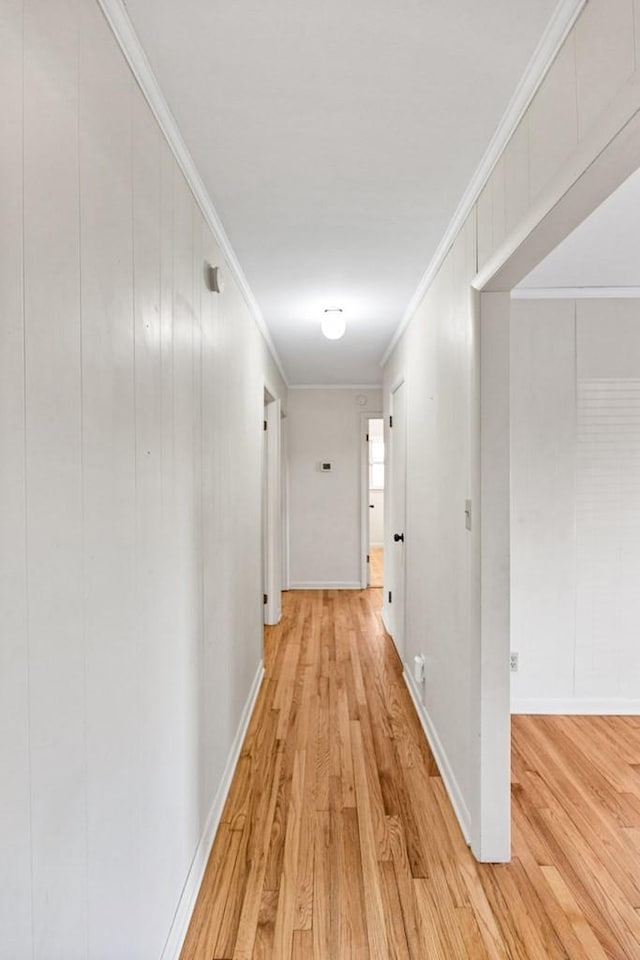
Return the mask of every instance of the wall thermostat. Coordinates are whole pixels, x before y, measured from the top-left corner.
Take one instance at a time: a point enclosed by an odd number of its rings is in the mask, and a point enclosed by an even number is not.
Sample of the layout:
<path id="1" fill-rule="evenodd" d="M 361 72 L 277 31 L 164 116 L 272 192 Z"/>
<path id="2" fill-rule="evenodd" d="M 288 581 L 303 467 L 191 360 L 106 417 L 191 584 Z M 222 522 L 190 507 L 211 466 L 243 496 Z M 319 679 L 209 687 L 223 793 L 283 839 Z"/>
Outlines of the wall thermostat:
<path id="1" fill-rule="evenodd" d="M 332 463 L 327 461 L 323 461 L 318 464 L 318 469 L 322 472 L 332 472 Z"/>

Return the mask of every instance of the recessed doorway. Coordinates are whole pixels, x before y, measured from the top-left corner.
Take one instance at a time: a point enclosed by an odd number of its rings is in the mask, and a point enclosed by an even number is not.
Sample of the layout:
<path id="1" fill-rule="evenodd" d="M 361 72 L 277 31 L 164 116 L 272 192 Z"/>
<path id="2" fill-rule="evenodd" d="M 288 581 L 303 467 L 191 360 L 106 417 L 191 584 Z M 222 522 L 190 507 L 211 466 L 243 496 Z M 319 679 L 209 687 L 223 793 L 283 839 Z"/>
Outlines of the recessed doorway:
<path id="1" fill-rule="evenodd" d="M 368 499 L 369 586 L 379 588 L 383 587 L 384 563 L 384 484 L 385 456 L 383 422 L 382 418 L 369 418 L 368 425 Z"/>

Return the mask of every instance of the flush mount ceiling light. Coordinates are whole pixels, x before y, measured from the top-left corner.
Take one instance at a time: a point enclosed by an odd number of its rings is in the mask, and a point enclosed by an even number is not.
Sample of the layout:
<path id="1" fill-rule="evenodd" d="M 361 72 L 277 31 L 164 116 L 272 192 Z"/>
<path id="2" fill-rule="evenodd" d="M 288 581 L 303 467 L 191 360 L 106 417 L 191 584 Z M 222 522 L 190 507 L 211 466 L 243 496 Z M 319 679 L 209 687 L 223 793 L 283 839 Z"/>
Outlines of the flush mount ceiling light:
<path id="1" fill-rule="evenodd" d="M 344 335 L 346 328 L 346 322 L 341 308 L 328 308 L 324 310 L 324 317 L 321 323 L 321 329 L 324 336 L 330 340 L 335 340 L 339 339 Z"/>

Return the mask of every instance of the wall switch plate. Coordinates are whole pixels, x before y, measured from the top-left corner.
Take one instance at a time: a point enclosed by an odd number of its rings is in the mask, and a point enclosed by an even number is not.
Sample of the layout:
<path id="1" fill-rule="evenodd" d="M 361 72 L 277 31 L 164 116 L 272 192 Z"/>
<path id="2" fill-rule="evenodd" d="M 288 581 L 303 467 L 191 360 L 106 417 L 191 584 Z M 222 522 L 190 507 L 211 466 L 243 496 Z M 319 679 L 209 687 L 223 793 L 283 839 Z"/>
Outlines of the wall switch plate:
<path id="1" fill-rule="evenodd" d="M 472 501 L 468 498 L 465 502 L 465 526 L 468 531 L 471 531 L 472 527 Z"/>
<path id="2" fill-rule="evenodd" d="M 519 654 L 516 652 L 510 652 L 510 668 L 511 672 L 517 672 L 519 667 Z"/>

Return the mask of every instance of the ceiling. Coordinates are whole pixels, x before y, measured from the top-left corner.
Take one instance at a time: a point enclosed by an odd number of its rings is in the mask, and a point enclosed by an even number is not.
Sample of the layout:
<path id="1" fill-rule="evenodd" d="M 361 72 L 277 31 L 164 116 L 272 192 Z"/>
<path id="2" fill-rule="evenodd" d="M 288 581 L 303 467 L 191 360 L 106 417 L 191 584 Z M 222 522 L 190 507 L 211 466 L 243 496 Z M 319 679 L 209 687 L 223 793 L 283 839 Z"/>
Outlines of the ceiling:
<path id="1" fill-rule="evenodd" d="M 555 0 L 258 0 L 126 0 L 127 11 L 263 314 L 290 384 L 374 384 L 381 380 L 380 359 L 473 174 L 555 7 Z M 318 329 L 324 307 L 341 306 L 349 325 L 342 341 L 326 342 Z"/>
<path id="2" fill-rule="evenodd" d="M 636 295 L 640 284 L 640 169 L 630 176 L 624 183 L 541 262 L 519 285 L 517 289 L 547 289 L 551 295 L 561 288 L 599 288 L 604 295 L 612 288 L 635 288 Z"/>

